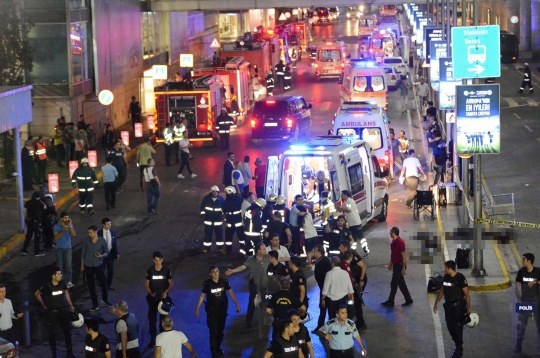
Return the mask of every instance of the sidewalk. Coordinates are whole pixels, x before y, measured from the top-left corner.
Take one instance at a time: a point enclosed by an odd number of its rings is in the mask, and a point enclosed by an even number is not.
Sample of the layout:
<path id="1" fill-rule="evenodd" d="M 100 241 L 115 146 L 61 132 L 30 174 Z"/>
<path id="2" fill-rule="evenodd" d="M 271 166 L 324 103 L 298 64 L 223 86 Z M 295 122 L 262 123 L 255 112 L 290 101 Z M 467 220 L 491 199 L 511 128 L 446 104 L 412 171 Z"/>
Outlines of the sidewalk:
<path id="1" fill-rule="evenodd" d="M 0 221 L 0 260 L 10 254 L 18 245 L 23 243 L 25 237 L 24 233 L 18 233 L 19 212 L 18 203 L 16 199 L 16 185 L 14 179 L 8 184 L 4 185 L 0 190 L 0 212 L 2 213 Z M 69 175 L 69 169 L 65 167 L 58 167 L 55 159 L 48 158 L 47 174 L 55 173 L 59 174 L 60 189 L 58 193 L 53 194 L 56 208 L 59 213 L 77 202 L 78 189 L 73 189 Z M 115 138 L 120 138 L 120 131 L 130 131 L 130 147 L 132 150 L 126 154 L 128 160 L 136 154 L 136 149 L 142 142 L 142 138 L 135 138 L 134 135 L 131 122 L 129 122 L 115 129 Z M 102 175 L 101 168 L 105 163 L 105 156 L 100 134 L 96 148 L 98 160 L 98 165 L 95 169 L 96 175 L 101 184 Z M 32 191 L 24 191 L 24 203 L 31 198 Z M 36 190 L 40 189 L 35 186 Z"/>

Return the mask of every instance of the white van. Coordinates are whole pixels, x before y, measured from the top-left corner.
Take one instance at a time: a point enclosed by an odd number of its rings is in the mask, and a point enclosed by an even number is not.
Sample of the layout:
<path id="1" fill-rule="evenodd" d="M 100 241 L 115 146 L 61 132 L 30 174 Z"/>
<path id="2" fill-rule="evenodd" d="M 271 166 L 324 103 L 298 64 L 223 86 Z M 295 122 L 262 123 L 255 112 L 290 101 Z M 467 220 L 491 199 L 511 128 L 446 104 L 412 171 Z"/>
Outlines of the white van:
<path id="1" fill-rule="evenodd" d="M 265 193 L 267 197 L 272 193 L 285 196 L 288 208 L 293 204 L 295 195 L 300 194 L 306 199 L 305 204 L 310 207 L 310 211 L 313 215 L 313 220 L 318 232 L 322 232 L 321 208 L 319 204 L 319 198 L 317 193 L 313 193 L 314 173 L 320 170 L 324 171 L 325 177 L 329 179 L 332 190 L 331 195 L 334 201 L 339 200 L 342 190 L 349 190 L 357 205 L 363 225 L 373 219 L 386 221 L 388 202 L 388 190 L 387 171 L 381 170 L 377 159 L 373 153 L 369 144 L 355 137 L 326 136 L 320 137 L 302 145 L 291 145 L 291 149 L 278 156 L 268 157 Z"/>
<path id="2" fill-rule="evenodd" d="M 389 168 L 390 160 L 389 129 L 389 122 L 385 111 L 373 102 L 344 102 L 338 110 L 333 121 L 333 133 L 338 136 L 356 136 L 370 144 L 373 153 L 376 157 L 381 168 Z"/>
<path id="3" fill-rule="evenodd" d="M 353 101 L 375 101 L 377 105 L 386 110 L 388 105 L 388 89 L 386 84 L 384 67 L 377 65 L 374 61 L 351 60 L 351 63 L 345 66 L 342 77 L 337 81 L 340 85 L 341 103 Z"/>
<path id="4" fill-rule="evenodd" d="M 339 77 L 348 61 L 350 54 L 347 54 L 344 42 L 336 40 L 327 40 L 318 44 L 316 50 L 316 57 L 312 65 L 315 70 L 317 81 L 322 78 Z"/>

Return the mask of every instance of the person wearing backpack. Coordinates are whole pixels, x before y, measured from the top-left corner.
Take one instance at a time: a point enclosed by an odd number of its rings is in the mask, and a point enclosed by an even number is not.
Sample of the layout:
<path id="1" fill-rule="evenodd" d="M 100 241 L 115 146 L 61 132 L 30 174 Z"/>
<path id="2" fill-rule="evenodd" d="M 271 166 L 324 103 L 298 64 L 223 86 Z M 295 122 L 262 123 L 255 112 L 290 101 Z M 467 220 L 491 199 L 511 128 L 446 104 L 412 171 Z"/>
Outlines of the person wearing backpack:
<path id="1" fill-rule="evenodd" d="M 446 142 L 443 140 L 441 140 L 436 148 L 433 149 L 433 158 L 434 168 L 436 172 L 435 178 L 433 184 L 436 185 L 439 183 L 439 180 L 444 183 L 445 179 L 446 167 L 447 156 L 446 147 Z"/>

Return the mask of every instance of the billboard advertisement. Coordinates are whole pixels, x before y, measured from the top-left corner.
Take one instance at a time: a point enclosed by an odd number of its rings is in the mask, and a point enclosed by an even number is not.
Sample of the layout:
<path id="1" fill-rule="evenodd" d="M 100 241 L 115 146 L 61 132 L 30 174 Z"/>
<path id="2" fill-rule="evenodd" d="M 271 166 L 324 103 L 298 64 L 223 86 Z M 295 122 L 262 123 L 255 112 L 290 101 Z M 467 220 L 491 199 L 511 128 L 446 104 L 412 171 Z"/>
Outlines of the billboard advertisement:
<path id="1" fill-rule="evenodd" d="M 96 92 L 106 89 L 113 89 L 133 79 L 143 77 L 141 13 L 139 0 L 93 0 L 92 12 L 94 39 L 94 61 L 96 68 Z"/>
<path id="2" fill-rule="evenodd" d="M 462 84 L 462 80 L 454 80 L 452 77 L 453 70 L 452 69 L 452 63 L 451 58 L 447 57 L 441 57 L 438 62 L 439 62 L 440 85 L 439 98 L 439 110 L 455 110 L 455 97 L 456 85 Z M 432 66 L 433 66 L 435 62 L 432 62 Z"/>
<path id="3" fill-rule="evenodd" d="M 499 97 L 500 89 L 499 84 L 490 84 L 488 85 L 460 85 L 456 86 L 456 114 L 457 136 L 456 146 L 458 154 L 500 154 L 500 108 Z"/>
<path id="4" fill-rule="evenodd" d="M 423 30 L 423 54 L 426 60 L 426 64 L 430 64 L 431 57 L 430 50 L 431 49 L 430 44 L 432 40 L 443 40 L 442 28 L 438 27 L 430 26 L 425 26 Z"/>

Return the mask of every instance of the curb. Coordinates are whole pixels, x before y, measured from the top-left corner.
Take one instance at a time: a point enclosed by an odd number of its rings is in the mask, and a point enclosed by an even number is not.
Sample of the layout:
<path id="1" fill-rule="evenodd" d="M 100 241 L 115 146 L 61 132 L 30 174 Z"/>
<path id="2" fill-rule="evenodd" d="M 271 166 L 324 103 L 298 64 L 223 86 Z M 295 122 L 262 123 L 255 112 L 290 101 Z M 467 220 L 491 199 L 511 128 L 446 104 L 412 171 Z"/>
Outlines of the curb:
<path id="1" fill-rule="evenodd" d="M 0 260 L 2 259 L 19 245 L 24 242 L 25 238 L 25 234 L 21 233 L 20 233 L 11 237 L 8 241 L 1 245 L 0 246 Z"/>

